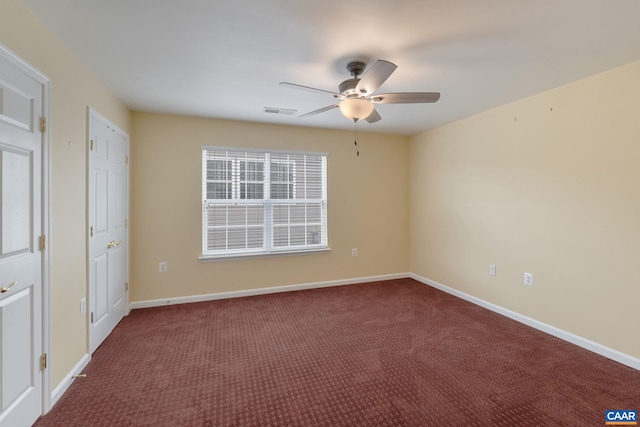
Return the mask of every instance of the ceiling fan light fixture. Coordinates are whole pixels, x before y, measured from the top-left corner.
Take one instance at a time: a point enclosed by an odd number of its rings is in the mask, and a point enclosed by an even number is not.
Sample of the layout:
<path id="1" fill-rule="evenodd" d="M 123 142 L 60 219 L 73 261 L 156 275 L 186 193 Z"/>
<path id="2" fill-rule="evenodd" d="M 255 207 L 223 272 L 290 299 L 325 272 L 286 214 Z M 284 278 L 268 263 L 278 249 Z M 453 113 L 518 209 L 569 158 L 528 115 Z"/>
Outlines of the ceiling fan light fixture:
<path id="1" fill-rule="evenodd" d="M 397 104 L 434 103 L 441 97 L 439 92 L 394 92 L 374 95 L 379 88 L 391 75 L 398 66 L 388 61 L 378 59 L 365 71 L 366 63 L 358 61 L 352 61 L 346 66 L 352 77 L 344 81 L 338 85 L 339 93 L 281 81 L 280 85 L 297 89 L 302 89 L 318 93 L 327 94 L 340 101 L 331 105 L 301 115 L 300 117 L 307 117 L 333 110 L 338 107 L 342 115 L 351 120 L 357 125 L 358 121 L 364 119 L 371 124 L 377 122 L 382 119 L 373 104 Z"/>
<path id="2" fill-rule="evenodd" d="M 356 122 L 367 117 L 372 113 L 374 109 L 374 105 L 368 100 L 360 98 L 347 98 L 342 101 L 338 104 L 340 111 L 345 117 L 352 120 Z"/>

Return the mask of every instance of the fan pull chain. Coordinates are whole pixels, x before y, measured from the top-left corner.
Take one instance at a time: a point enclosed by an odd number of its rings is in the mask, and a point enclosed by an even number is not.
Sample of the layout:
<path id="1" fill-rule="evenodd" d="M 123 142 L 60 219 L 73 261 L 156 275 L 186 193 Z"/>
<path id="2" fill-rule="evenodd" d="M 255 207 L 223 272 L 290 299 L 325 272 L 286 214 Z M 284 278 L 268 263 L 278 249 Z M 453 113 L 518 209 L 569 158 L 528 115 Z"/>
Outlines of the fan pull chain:
<path id="1" fill-rule="evenodd" d="M 356 154 L 359 158 L 359 154 L 358 137 L 358 121 L 356 120 L 354 120 L 355 128 L 355 136 L 354 145 L 356 150 Z"/>

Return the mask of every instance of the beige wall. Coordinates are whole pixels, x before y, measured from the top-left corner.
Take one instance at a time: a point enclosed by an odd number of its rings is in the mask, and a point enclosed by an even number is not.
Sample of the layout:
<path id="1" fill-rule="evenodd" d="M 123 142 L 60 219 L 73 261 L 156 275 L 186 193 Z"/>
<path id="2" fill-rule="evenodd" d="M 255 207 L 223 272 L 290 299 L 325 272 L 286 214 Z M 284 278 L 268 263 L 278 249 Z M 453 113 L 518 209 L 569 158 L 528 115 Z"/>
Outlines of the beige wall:
<path id="1" fill-rule="evenodd" d="M 336 131 L 154 114 L 134 113 L 132 139 L 132 254 L 130 298 L 132 302 L 211 293 L 400 273 L 408 272 L 408 138 L 360 133 L 361 156 L 355 156 L 352 132 Z M 324 152 L 328 153 L 328 229 L 330 253 L 301 255 L 230 261 L 198 262 L 201 251 L 201 145 L 234 146 Z M 158 273 L 159 261 L 168 261 L 168 273 Z M 351 248 L 358 248 L 358 257 L 351 257 Z"/>
<path id="2" fill-rule="evenodd" d="M 419 275 L 636 357 L 640 357 L 640 331 L 637 314 L 640 297 L 640 96 L 640 61 L 413 137 L 410 146 L 410 213 L 411 219 L 410 270 Z M 535 274 L 534 287 L 523 286 L 524 271 Z M 488 276 L 489 264 L 497 265 L 497 277 Z"/>
<path id="3" fill-rule="evenodd" d="M 87 349 L 85 316 L 80 314 L 80 299 L 86 295 L 86 152 L 86 107 L 90 106 L 126 131 L 130 129 L 130 113 L 60 41 L 17 0 L 2 0 L 0 11 L 0 42 L 37 68 L 51 79 L 51 105 L 50 132 L 51 160 L 51 235 L 49 240 L 52 253 L 51 273 L 52 323 L 50 364 L 52 371 L 51 384 L 54 389 L 82 358 Z"/>

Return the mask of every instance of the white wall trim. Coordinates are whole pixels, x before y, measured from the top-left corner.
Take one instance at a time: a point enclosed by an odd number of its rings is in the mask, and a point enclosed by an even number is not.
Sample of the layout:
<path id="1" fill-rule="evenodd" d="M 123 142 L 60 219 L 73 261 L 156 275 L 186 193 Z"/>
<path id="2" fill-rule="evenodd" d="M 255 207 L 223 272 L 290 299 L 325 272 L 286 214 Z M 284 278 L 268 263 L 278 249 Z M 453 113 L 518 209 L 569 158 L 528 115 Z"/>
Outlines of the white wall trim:
<path id="1" fill-rule="evenodd" d="M 634 357 L 579 336 L 523 315 L 502 307 L 428 279 L 411 272 L 410 277 L 425 284 L 497 313 L 551 335 L 595 353 L 630 367 L 640 371 L 640 359 Z"/>
<path id="2" fill-rule="evenodd" d="M 74 376 L 80 374 L 86 367 L 91 359 L 91 357 L 89 354 L 85 354 L 77 364 L 51 393 L 51 407 L 53 407 L 62 396 L 68 389 L 75 379 Z"/>
<path id="3" fill-rule="evenodd" d="M 409 273 L 394 274 L 347 279 L 341 280 L 309 283 L 243 290 L 181 297 L 139 301 L 130 304 L 130 309 L 134 309 L 155 307 L 197 302 L 243 297 L 301 290 L 339 286 L 371 282 L 398 279 L 410 277 Z"/>
<path id="4" fill-rule="evenodd" d="M 637 370 L 640 370 L 640 359 L 550 325 L 465 293 L 413 273 L 401 273 L 396 274 L 309 283 L 235 291 L 161 299 L 139 301 L 131 303 L 129 308 L 134 309 L 156 307 L 196 302 L 208 301 L 302 290 L 355 284 L 405 278 L 410 277 L 420 282 L 472 303 L 568 342 Z"/>

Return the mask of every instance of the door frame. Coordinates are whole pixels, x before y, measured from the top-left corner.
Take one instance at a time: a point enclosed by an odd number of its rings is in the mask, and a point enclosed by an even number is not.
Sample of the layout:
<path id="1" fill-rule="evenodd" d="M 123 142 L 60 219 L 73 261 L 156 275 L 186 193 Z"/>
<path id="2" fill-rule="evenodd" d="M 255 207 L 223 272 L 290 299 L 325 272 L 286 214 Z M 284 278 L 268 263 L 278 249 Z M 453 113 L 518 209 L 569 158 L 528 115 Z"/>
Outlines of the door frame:
<path id="1" fill-rule="evenodd" d="M 91 192 L 92 190 L 89 185 L 92 165 L 91 156 L 91 119 L 93 118 L 109 127 L 126 139 L 126 155 L 128 160 L 130 155 L 130 138 L 128 134 L 92 108 L 87 105 L 86 121 L 87 165 L 86 188 L 87 186 L 86 205 L 86 262 L 87 286 L 86 291 L 87 299 L 86 304 L 87 308 L 86 323 L 86 352 L 89 356 L 89 361 L 92 355 L 91 348 L 91 328 L 90 307 L 92 307 L 91 282 L 92 278 L 90 272 L 91 255 L 90 244 L 91 235 L 90 234 L 91 221 L 90 214 Z M 130 178 L 129 163 L 127 162 L 125 177 L 126 183 L 126 203 L 125 208 L 127 225 L 126 226 L 126 277 L 127 289 L 125 295 L 125 316 L 129 314 L 130 310 L 129 297 L 129 288 L 128 288 L 130 268 L 130 233 L 128 223 L 130 203 Z"/>
<path id="2" fill-rule="evenodd" d="M 44 120 L 44 130 L 41 135 L 41 197 L 42 233 L 45 237 L 46 244 L 41 252 L 42 262 L 41 294 L 42 334 L 42 353 L 47 354 L 47 359 L 51 361 L 50 352 L 51 330 L 51 303 L 50 272 L 52 245 L 50 229 L 51 220 L 50 199 L 51 186 L 50 173 L 50 130 L 51 126 L 50 115 L 50 78 L 38 70 L 4 45 L 0 43 L 0 55 L 18 69 L 42 85 L 42 109 L 41 116 Z M 52 393 L 51 387 L 50 362 L 42 372 L 42 414 L 46 414 L 51 409 Z"/>

